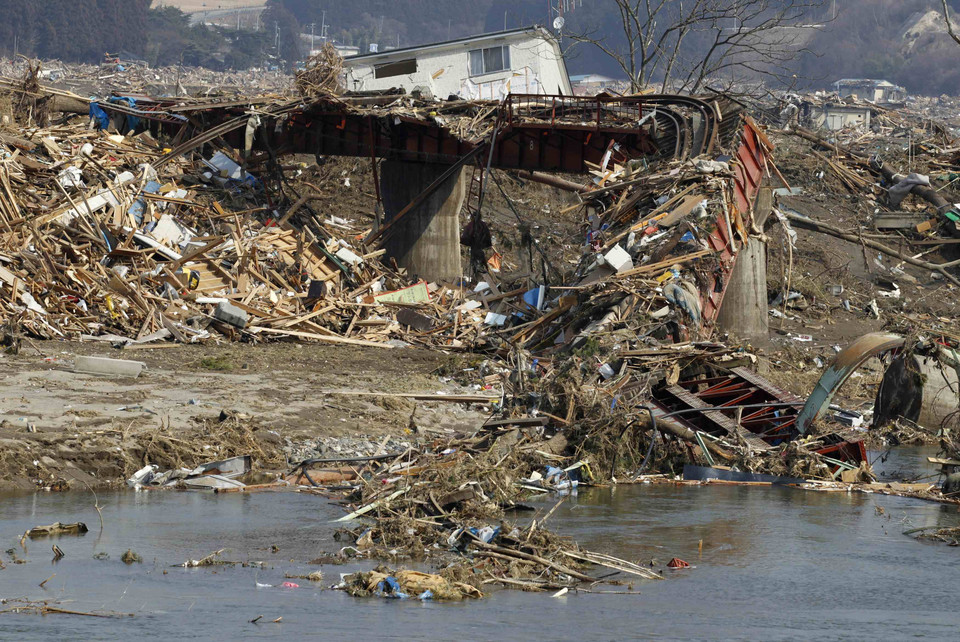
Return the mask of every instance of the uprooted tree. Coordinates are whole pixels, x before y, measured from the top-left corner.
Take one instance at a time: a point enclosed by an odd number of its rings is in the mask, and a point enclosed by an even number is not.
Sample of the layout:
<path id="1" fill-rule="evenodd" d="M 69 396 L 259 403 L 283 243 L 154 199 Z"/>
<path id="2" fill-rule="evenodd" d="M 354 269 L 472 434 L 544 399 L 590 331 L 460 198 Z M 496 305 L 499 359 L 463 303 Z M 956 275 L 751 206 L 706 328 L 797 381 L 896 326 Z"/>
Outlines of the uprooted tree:
<path id="1" fill-rule="evenodd" d="M 790 64 L 799 54 L 807 52 L 805 45 L 810 36 L 822 26 L 811 18 L 825 6 L 825 0 L 613 0 L 619 13 L 623 38 L 612 43 L 588 33 L 572 35 L 574 41 L 597 47 L 616 63 L 630 79 L 631 91 L 636 92 L 657 81 L 663 94 L 670 90 L 695 93 L 705 88 L 708 83 L 722 80 L 729 85 L 744 81 L 771 78 L 785 79 L 791 75 Z"/>

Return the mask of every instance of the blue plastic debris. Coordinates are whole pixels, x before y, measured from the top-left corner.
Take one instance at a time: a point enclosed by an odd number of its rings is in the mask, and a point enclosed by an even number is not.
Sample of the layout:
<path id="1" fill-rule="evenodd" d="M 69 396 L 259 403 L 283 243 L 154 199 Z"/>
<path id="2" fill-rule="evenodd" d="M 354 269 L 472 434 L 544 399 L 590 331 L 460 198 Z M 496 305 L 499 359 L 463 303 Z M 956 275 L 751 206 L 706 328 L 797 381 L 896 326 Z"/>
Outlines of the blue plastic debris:
<path id="1" fill-rule="evenodd" d="M 143 199 L 138 199 L 130 206 L 129 213 L 134 218 L 138 224 L 142 224 L 144 214 L 146 210 L 146 201 Z M 143 189 L 143 192 L 153 194 L 158 193 L 161 187 L 160 183 L 151 180 L 147 182 Z"/>
<path id="2" fill-rule="evenodd" d="M 693 293 L 676 282 L 672 282 L 666 284 L 663 288 L 663 295 L 669 302 L 673 303 L 685 311 L 689 316 L 695 325 L 699 327 L 701 320 L 701 315 L 700 304 Z"/>
<path id="3" fill-rule="evenodd" d="M 432 590 L 428 589 L 421 593 L 417 598 L 422 601 L 432 600 L 434 597 Z"/>
<path id="4" fill-rule="evenodd" d="M 468 530 L 478 538 L 485 543 L 491 542 L 500 532 L 500 528 L 499 526 L 495 529 L 489 526 L 479 529 L 472 527 Z"/>
<path id="5" fill-rule="evenodd" d="M 95 102 L 90 102 L 89 113 L 90 117 L 96 120 L 97 128 L 101 130 L 106 130 L 109 126 L 109 115 Z"/>
<path id="6" fill-rule="evenodd" d="M 136 109 L 136 102 L 135 98 L 119 96 L 117 97 L 111 97 L 108 101 L 109 103 L 127 106 L 132 109 Z M 136 130 L 139 127 L 141 119 L 138 117 L 126 114 L 126 131 Z"/>
<path id="7" fill-rule="evenodd" d="M 376 595 L 391 599 L 408 599 L 408 595 L 402 592 L 400 585 L 396 578 L 389 576 L 377 584 Z"/>
<path id="8" fill-rule="evenodd" d="M 556 490 L 575 490 L 579 484 L 579 477 L 577 469 L 566 471 L 562 469 L 551 466 L 547 466 L 544 481 L 546 485 L 551 486 Z"/>
<path id="9" fill-rule="evenodd" d="M 495 528 L 488 526 L 479 529 L 475 527 L 471 527 L 467 529 L 459 528 L 453 531 L 447 539 L 448 545 L 455 550 L 465 550 L 472 540 L 472 538 L 466 538 L 462 537 L 465 532 L 468 532 L 485 543 L 489 543 L 499 535 L 501 530 L 499 526 Z"/>
<path id="10" fill-rule="evenodd" d="M 538 310 L 542 310 L 544 304 L 546 293 L 546 288 L 542 286 L 532 289 L 523 294 L 523 299 L 526 304 Z"/>

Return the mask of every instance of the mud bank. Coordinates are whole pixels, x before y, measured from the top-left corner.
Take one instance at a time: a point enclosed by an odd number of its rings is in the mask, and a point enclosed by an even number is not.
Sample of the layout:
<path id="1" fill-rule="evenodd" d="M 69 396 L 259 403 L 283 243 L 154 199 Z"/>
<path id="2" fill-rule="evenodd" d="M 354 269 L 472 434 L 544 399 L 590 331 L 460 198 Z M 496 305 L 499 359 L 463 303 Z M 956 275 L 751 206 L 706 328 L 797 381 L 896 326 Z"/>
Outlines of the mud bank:
<path id="1" fill-rule="evenodd" d="M 371 348 L 290 344 L 209 346 L 182 346 L 170 349 L 121 352 L 101 343 L 40 342 L 16 355 L 0 355 L 0 489 L 29 489 L 47 486 L 59 480 L 97 486 L 116 484 L 145 463 L 192 465 L 254 449 L 257 470 L 283 469 L 287 455 L 342 449 L 362 451 L 372 444 L 376 449 L 386 436 L 410 440 L 474 429 L 487 414 L 481 405 L 416 401 L 391 395 L 397 393 L 461 394 L 477 392 L 439 376 L 462 366 L 463 358 L 415 349 L 385 351 Z M 113 378 L 73 372 L 73 360 L 82 354 L 144 361 L 147 370 L 136 379 Z M 240 419 L 224 423 L 229 416 Z"/>

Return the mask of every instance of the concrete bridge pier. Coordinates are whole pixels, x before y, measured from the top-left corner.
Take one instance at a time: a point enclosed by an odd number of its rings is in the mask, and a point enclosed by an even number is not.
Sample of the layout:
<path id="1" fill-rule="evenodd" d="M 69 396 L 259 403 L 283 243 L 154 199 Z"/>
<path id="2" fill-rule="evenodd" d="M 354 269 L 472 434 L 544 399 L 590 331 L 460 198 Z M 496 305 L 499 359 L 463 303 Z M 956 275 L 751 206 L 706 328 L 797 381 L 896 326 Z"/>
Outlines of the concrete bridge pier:
<path id="1" fill-rule="evenodd" d="M 459 239 L 460 235 L 459 214 L 466 196 L 465 170 L 461 169 L 450 177 L 421 204 L 409 212 L 389 231 L 383 245 L 387 256 L 396 259 L 398 265 L 406 269 L 410 275 L 429 281 L 459 278 L 462 274 Z M 389 160 L 380 165 L 380 180 L 384 211 L 384 223 L 388 222 L 448 169 L 446 165 Z"/>
<path id="2" fill-rule="evenodd" d="M 723 300 L 717 321 L 719 328 L 741 338 L 756 340 L 768 339 L 769 325 L 767 298 L 766 243 L 752 236 L 741 249 Z M 773 194 L 769 185 L 760 188 L 754 210 L 754 219 L 758 228 L 762 229 L 764 223 L 772 211 L 773 203 Z"/>
<path id="3" fill-rule="evenodd" d="M 717 322 L 720 329 L 731 333 L 741 338 L 757 340 L 767 338 L 769 333 L 766 281 L 766 244 L 758 238 L 750 238 L 745 246 L 741 248 L 734 270 L 722 303 Z"/>

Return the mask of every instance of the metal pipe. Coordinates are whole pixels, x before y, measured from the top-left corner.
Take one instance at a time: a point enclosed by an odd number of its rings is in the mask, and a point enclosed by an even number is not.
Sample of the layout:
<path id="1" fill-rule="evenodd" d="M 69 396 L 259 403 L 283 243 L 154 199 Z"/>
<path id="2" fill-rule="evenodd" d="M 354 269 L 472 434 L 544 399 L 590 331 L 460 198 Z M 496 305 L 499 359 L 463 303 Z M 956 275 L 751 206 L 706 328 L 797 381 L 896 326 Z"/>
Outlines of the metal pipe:
<path id="1" fill-rule="evenodd" d="M 580 193 L 585 192 L 588 188 L 583 185 L 554 176 L 532 171 L 525 170 L 521 170 L 516 173 L 520 178 L 540 183 L 568 191 Z"/>

